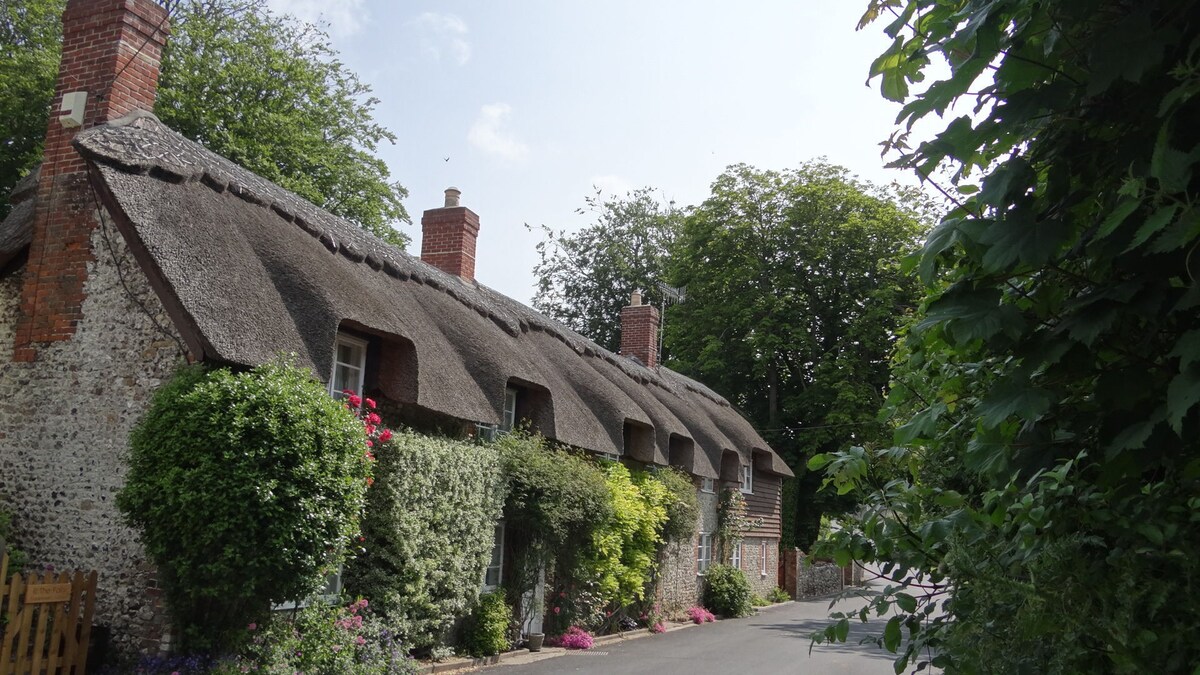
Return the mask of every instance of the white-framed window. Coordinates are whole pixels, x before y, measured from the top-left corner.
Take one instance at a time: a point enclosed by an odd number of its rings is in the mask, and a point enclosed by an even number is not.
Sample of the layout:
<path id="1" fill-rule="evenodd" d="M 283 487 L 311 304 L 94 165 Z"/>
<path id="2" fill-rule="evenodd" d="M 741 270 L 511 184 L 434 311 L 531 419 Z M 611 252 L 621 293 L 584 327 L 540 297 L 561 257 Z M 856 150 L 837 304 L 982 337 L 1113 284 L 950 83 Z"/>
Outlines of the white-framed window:
<path id="1" fill-rule="evenodd" d="M 765 577 L 767 574 L 767 542 L 765 539 L 760 542 L 760 574 Z"/>
<path id="2" fill-rule="evenodd" d="M 516 413 L 518 390 L 512 387 L 506 387 L 505 394 L 503 416 L 500 429 L 506 432 L 511 431 L 515 428 L 516 422 Z"/>
<path id="3" fill-rule="evenodd" d="M 271 609 L 275 611 L 287 611 L 301 609 L 317 603 L 329 605 L 333 605 L 339 602 L 342 590 L 342 564 L 335 571 L 326 576 L 322 589 L 309 598 L 295 601 L 288 601 L 275 605 Z"/>
<path id="4" fill-rule="evenodd" d="M 362 395 L 366 360 L 367 341 L 346 335 L 339 334 L 335 341 L 333 368 L 329 381 L 329 392 L 335 398 L 339 399 L 345 396 L 342 392 L 348 390 Z"/>
<path id="5" fill-rule="evenodd" d="M 705 493 L 715 493 L 715 479 L 707 477 L 701 477 L 701 491 Z"/>
<path id="6" fill-rule="evenodd" d="M 753 491 L 753 469 L 752 465 L 742 465 L 741 470 L 740 491 L 744 494 L 751 494 Z"/>
<path id="7" fill-rule="evenodd" d="M 494 535 L 494 542 L 489 563 L 484 572 L 483 587 L 484 592 L 493 590 L 500 586 L 502 580 L 504 537 L 505 531 L 504 522 L 502 521 L 495 526 Z"/>
<path id="8" fill-rule="evenodd" d="M 697 575 L 704 575 L 711 564 L 712 554 L 712 535 L 709 533 L 700 533 L 697 544 Z"/>
<path id="9" fill-rule="evenodd" d="M 741 564 L 742 542 L 739 540 L 735 540 L 733 544 L 730 563 L 733 568 L 741 570 Z"/>

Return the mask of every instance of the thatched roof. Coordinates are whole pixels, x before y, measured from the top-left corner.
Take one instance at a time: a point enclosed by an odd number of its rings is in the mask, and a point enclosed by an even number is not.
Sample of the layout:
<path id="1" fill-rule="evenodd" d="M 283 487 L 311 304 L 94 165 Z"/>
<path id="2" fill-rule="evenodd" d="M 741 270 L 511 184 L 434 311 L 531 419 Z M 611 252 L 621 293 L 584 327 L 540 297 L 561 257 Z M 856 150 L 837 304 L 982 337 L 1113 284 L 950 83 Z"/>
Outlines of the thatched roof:
<path id="1" fill-rule="evenodd" d="M 511 381 L 549 394 L 540 426 L 548 437 L 596 452 L 622 454 L 624 423 L 653 428 L 653 456 L 644 459 L 666 464 L 673 434 L 680 448 L 693 440 L 696 449 L 686 467 L 699 476 L 717 477 L 722 451 L 733 450 L 763 470 L 790 476 L 786 466 L 730 403 L 702 385 L 665 368 L 650 369 L 612 353 L 529 308 L 486 287 L 440 271 L 173 132 L 147 112 L 80 133 L 74 144 L 91 164 L 96 187 L 192 350 L 205 358 L 250 366 L 264 362 L 289 351 L 318 374 L 330 373 L 334 336 L 345 326 L 380 337 L 388 363 L 409 365 L 389 375 L 391 397 L 462 420 L 493 424 L 500 422 L 506 385 Z"/>
<path id="2" fill-rule="evenodd" d="M 40 169 L 40 164 L 16 184 L 9 198 L 13 208 L 0 224 L 0 271 L 30 245 L 32 237 L 33 223 L 37 200 L 36 195 Z"/>

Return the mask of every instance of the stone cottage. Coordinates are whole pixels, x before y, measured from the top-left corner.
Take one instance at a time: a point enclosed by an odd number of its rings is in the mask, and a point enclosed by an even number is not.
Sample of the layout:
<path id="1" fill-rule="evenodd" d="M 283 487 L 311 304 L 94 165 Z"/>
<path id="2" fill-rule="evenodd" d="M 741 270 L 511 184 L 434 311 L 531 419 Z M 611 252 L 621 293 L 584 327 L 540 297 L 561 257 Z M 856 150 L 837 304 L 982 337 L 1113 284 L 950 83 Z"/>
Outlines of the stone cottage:
<path id="1" fill-rule="evenodd" d="M 663 572 L 665 601 L 694 603 L 700 576 L 712 561 L 718 491 L 729 487 L 744 492 L 754 527 L 746 532 L 735 558 L 760 593 L 776 585 L 781 482 L 790 469 L 721 395 L 657 363 L 658 312 L 635 295 L 622 313 L 622 352 L 616 355 L 474 280 L 475 243 L 481 220 L 448 189 L 444 206 L 424 212 L 421 258 L 405 253 L 173 132 L 152 115 L 160 52 L 167 38 L 166 11 L 152 0 L 70 0 L 64 15 L 64 48 L 42 166 L 14 191 L 14 210 L 0 226 L 0 498 L 15 506 L 17 536 L 35 562 L 100 571 L 96 623 L 108 627 L 121 648 L 157 649 L 166 630 L 154 569 L 146 562 L 135 532 L 122 523 L 113 499 L 123 482 L 128 435 L 154 391 L 183 360 L 252 366 L 288 351 L 335 390 L 355 389 L 377 398 L 402 421 L 475 435 L 525 422 L 551 440 L 637 465 L 675 465 L 693 476 L 703 504 L 701 522 L 693 544 L 675 547 Z"/>

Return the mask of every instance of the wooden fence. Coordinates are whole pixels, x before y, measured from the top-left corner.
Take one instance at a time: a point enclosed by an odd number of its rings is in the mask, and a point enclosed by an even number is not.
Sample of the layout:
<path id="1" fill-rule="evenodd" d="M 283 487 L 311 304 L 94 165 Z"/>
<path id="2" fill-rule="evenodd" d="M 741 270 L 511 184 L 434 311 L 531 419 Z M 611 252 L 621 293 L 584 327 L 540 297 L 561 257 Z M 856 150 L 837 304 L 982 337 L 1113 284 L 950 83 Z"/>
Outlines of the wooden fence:
<path id="1" fill-rule="evenodd" d="M 81 572 L 22 576 L 18 573 L 6 580 L 9 562 L 3 541 L 0 537 L 0 675 L 84 675 L 85 671 L 94 605 L 97 574 L 94 570 L 87 574 Z"/>

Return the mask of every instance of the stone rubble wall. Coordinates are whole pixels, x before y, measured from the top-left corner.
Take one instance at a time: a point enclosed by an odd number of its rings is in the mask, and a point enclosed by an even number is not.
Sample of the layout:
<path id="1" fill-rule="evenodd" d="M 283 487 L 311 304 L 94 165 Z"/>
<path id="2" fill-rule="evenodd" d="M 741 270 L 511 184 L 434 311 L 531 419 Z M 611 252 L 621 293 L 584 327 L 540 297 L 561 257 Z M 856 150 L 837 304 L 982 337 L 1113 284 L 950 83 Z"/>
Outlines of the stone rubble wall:
<path id="1" fill-rule="evenodd" d="M 183 360 L 172 323 L 107 216 L 105 225 L 93 230 L 91 242 L 96 260 L 90 262 L 82 315 L 73 338 L 41 346 L 33 363 L 13 363 L 14 328 L 18 318 L 23 269 L 0 281 L 0 502 L 14 512 L 14 541 L 28 552 L 31 562 L 40 568 L 98 570 L 98 584 L 95 624 L 109 629 L 114 647 L 124 652 L 165 649 L 169 626 L 153 566 L 147 561 L 136 532 L 122 522 L 114 497 L 125 481 L 129 432 L 146 409 L 152 393 Z"/>
<path id="2" fill-rule="evenodd" d="M 741 567 L 753 592 L 765 598 L 778 586 L 778 541 L 773 538 L 756 538 L 750 537 L 742 541 Z M 762 558 L 762 545 L 766 543 L 766 558 L 765 574 L 763 573 Z"/>
<path id="3" fill-rule="evenodd" d="M 714 538 L 717 527 L 717 494 L 697 491 L 699 514 L 696 535 L 690 540 L 674 544 L 668 547 L 659 570 L 659 599 L 666 611 L 677 611 L 699 604 L 702 592 L 701 577 L 697 575 L 696 568 L 697 542 L 701 532 L 713 534 Z"/>

